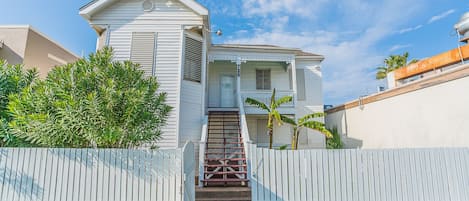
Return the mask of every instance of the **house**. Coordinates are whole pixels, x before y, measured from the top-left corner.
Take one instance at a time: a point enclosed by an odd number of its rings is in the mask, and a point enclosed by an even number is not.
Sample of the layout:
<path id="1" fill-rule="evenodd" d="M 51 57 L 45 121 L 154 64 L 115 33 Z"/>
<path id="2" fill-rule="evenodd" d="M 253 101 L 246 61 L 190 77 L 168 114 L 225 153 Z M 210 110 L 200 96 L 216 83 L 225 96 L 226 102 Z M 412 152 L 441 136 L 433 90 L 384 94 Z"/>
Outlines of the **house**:
<path id="1" fill-rule="evenodd" d="M 180 147 L 187 141 L 207 143 L 207 147 L 201 147 L 201 160 L 198 165 L 203 165 L 204 153 L 223 160 L 213 160 L 216 171 L 236 163 L 235 167 L 242 167 L 245 163 L 245 153 L 242 143 L 252 142 L 262 146 L 268 145 L 269 140 L 266 127 L 266 112 L 244 104 L 245 98 L 250 97 L 266 102 L 270 100 L 272 89 L 277 89 L 277 98 L 283 96 L 293 96 L 293 102 L 284 105 L 279 110 L 282 114 L 297 117 L 316 112 L 323 112 L 321 62 L 325 60 L 323 56 L 306 52 L 299 49 L 280 47 L 271 45 L 231 44 L 213 45 L 211 41 L 210 18 L 208 10 L 194 0 L 94 0 L 81 8 L 79 14 L 86 19 L 98 35 L 97 50 L 108 45 L 114 49 L 114 59 L 119 61 L 130 60 L 141 64 L 146 76 L 156 76 L 160 84 L 160 90 L 168 94 L 167 103 L 174 108 L 169 116 L 167 125 L 163 130 L 162 138 L 157 145 L 161 148 L 171 148 Z M 325 148 L 325 139 L 322 134 L 304 130 L 310 134 L 303 134 L 299 148 Z M 287 125 L 275 125 L 274 142 L 276 146 L 291 144 L 291 127 Z M 227 156 L 227 149 L 241 149 L 234 153 Z M 211 159 L 205 159 L 208 165 Z"/>
<path id="2" fill-rule="evenodd" d="M 47 74 L 54 66 L 61 65 L 76 61 L 79 57 L 42 33 L 38 31 L 29 25 L 21 25 L 19 26 L 0 26 L 0 59 L 4 59 L 10 64 L 24 64 L 27 69 L 32 68 L 37 68 L 40 78 L 46 78 Z"/>

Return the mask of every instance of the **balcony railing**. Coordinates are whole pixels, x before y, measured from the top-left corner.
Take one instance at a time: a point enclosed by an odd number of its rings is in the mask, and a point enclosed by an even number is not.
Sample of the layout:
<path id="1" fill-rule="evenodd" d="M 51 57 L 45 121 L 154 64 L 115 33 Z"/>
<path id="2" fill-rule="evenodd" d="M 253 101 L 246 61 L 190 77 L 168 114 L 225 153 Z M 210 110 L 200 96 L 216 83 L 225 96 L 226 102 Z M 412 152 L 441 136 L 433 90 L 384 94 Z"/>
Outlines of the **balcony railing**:
<path id="1" fill-rule="evenodd" d="M 259 90 L 249 91 L 242 91 L 241 89 L 241 95 L 243 103 L 247 99 L 245 98 L 250 98 L 255 99 L 264 103 L 268 105 L 270 104 L 270 102 L 272 91 L 263 91 Z M 276 91 L 276 99 L 280 98 L 284 96 L 292 96 L 294 95 L 293 91 Z M 288 103 L 282 104 L 281 108 L 295 107 L 295 105 L 293 101 Z M 246 108 L 247 107 L 255 107 L 253 106 L 248 104 L 244 104 Z"/>

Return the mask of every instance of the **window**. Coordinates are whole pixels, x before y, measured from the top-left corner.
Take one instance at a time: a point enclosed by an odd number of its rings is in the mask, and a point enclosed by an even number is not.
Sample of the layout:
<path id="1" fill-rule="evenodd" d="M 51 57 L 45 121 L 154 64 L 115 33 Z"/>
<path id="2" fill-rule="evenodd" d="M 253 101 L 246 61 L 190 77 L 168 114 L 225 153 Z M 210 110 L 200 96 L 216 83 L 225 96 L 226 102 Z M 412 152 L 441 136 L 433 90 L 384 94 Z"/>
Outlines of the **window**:
<path id="1" fill-rule="evenodd" d="M 156 68 L 155 65 L 156 39 L 156 33 L 152 32 L 132 32 L 131 50 L 131 54 L 130 59 L 134 62 L 140 64 L 140 69 L 144 71 L 144 76 L 154 76 Z"/>
<path id="2" fill-rule="evenodd" d="M 271 73 L 270 69 L 266 69 L 268 70 L 256 70 L 256 89 L 259 90 L 270 90 L 271 88 Z"/>
<path id="3" fill-rule="evenodd" d="M 299 101 L 303 101 L 306 100 L 305 80 L 305 73 L 304 69 L 298 69 L 296 70 L 297 84 L 297 98 Z"/>
<path id="4" fill-rule="evenodd" d="M 202 60 L 203 42 L 192 38 L 186 35 L 185 40 L 184 65 L 184 80 L 192 81 L 201 83 L 201 76 Z"/>

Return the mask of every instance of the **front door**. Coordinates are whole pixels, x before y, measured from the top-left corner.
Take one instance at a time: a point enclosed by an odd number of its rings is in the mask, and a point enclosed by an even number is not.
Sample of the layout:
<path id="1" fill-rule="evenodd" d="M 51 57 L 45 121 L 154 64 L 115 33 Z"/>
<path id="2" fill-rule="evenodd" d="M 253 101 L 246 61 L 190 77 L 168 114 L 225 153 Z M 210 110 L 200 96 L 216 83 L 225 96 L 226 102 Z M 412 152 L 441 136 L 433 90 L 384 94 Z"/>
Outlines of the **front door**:
<path id="1" fill-rule="evenodd" d="M 230 108 L 236 107 L 235 102 L 235 80 L 234 76 L 228 75 L 222 75 L 221 78 L 221 107 L 225 107 Z"/>

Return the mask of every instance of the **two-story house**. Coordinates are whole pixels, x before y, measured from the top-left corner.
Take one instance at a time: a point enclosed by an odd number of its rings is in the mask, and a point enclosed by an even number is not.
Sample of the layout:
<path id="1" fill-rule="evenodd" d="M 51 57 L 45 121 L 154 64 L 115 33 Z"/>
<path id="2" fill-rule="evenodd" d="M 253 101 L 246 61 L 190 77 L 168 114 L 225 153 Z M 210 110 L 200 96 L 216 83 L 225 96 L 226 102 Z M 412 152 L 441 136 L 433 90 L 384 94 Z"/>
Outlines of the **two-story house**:
<path id="1" fill-rule="evenodd" d="M 324 56 L 305 52 L 298 49 L 266 45 L 215 45 L 211 43 L 210 17 L 207 9 L 194 0 L 94 0 L 80 9 L 80 15 L 84 17 L 98 34 L 97 49 L 107 46 L 114 48 L 114 60 L 131 60 L 140 64 L 147 76 L 156 76 L 160 84 L 160 90 L 168 94 L 167 104 L 174 106 L 161 139 L 158 143 L 159 148 L 172 148 L 180 146 L 187 141 L 202 142 L 201 158 L 199 168 L 204 168 L 206 172 L 221 172 L 221 176 L 216 174 L 204 175 L 205 179 L 213 178 L 230 179 L 246 178 L 242 170 L 245 156 L 244 143 L 250 142 L 268 146 L 269 138 L 266 127 L 266 112 L 243 103 L 248 96 L 268 103 L 273 88 L 277 89 L 277 97 L 288 95 L 293 97 L 293 101 L 278 110 L 283 114 L 298 117 L 310 113 L 323 112 L 321 66 Z M 306 130 L 300 141 L 300 148 L 325 148 L 325 140 L 322 134 Z M 274 146 L 285 145 L 291 143 L 291 127 L 287 125 L 280 126 L 276 125 L 274 131 Z M 222 172 L 235 171 L 235 175 Z"/>

